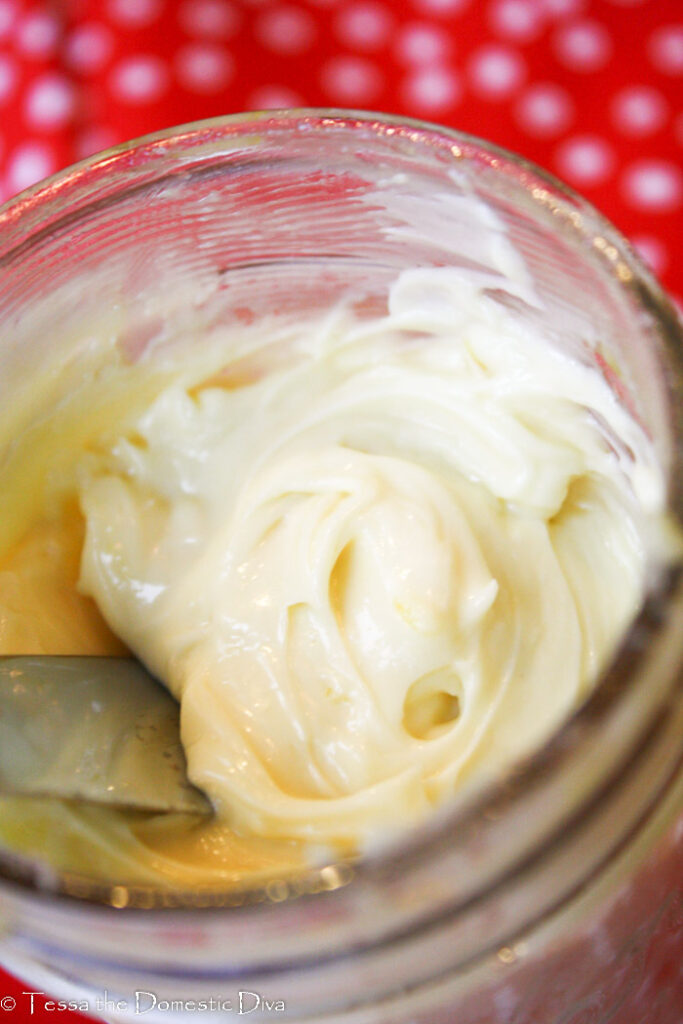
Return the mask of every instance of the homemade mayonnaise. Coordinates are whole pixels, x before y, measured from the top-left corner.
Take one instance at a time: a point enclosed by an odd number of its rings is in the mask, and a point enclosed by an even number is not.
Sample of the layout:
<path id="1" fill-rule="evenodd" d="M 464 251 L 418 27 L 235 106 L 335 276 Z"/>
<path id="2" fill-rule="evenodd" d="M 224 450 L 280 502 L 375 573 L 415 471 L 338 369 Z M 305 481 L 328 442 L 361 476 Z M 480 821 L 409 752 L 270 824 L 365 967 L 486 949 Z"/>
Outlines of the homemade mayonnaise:
<path id="1" fill-rule="evenodd" d="M 187 884 L 238 878 L 304 862 L 321 848 L 354 853 L 420 820 L 467 788 L 481 785 L 542 744 L 580 703 L 640 605 L 664 506 L 664 484 L 649 439 L 594 365 L 568 356 L 474 279 L 449 267 L 403 271 L 390 290 L 386 315 L 364 316 L 350 303 L 297 323 L 266 320 L 252 324 L 250 350 L 225 340 L 218 371 L 191 385 L 181 371 L 159 384 L 146 409 L 115 421 L 81 447 L 66 494 L 83 513 L 36 524 L 22 545 L 41 544 L 52 528 L 51 558 L 21 557 L 21 545 L 0 565 L 1 650 L 19 654 L 23 627 L 6 595 L 30 591 L 31 629 L 36 629 L 37 576 L 52 572 L 75 604 L 56 634 L 84 615 L 90 624 L 77 630 L 85 652 L 118 653 L 119 648 L 88 598 L 93 598 L 108 626 L 178 698 L 190 779 L 211 798 L 217 817 L 207 824 L 35 801 L 5 800 L 0 835 L 13 846 L 40 852 L 58 827 L 71 845 L 52 862 L 92 866 L 93 850 L 106 848 L 105 876 Z M 65 650 L 49 638 L 32 640 L 31 650 Z M 144 359 L 130 372 L 146 373 Z"/>

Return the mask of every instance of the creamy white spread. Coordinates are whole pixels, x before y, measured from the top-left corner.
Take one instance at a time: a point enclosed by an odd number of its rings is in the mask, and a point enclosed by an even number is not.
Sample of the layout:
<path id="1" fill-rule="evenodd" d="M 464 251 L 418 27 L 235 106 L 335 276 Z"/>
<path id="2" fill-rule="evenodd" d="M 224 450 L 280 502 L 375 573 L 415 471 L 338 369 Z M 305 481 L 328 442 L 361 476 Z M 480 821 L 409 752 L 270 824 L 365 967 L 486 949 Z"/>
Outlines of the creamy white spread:
<path id="1" fill-rule="evenodd" d="M 364 317 L 349 304 L 298 324 L 254 323 L 252 354 L 227 361 L 221 376 L 189 390 L 180 380 L 165 387 L 134 425 L 81 459 L 79 493 L 86 526 L 80 581 L 114 631 L 178 697 L 190 777 L 212 799 L 219 818 L 239 834 L 361 846 L 415 822 L 463 788 L 487 780 L 542 743 L 579 704 L 641 602 L 648 562 L 648 529 L 665 504 L 662 477 L 645 433 L 595 367 L 567 356 L 472 278 L 454 269 L 404 271 L 390 291 L 387 315 Z"/>

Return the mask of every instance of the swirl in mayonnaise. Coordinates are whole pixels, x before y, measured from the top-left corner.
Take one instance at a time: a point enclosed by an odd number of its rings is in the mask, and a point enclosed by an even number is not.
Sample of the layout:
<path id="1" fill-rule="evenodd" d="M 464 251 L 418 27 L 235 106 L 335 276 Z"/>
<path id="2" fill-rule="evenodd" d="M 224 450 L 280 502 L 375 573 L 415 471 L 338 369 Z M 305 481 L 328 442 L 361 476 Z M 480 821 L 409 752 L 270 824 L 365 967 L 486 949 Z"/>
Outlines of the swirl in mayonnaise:
<path id="1" fill-rule="evenodd" d="M 580 702 L 642 600 L 647 561 L 646 524 L 663 506 L 663 483 L 646 435 L 594 368 L 567 356 L 457 270 L 431 268 L 404 272 L 391 289 L 386 316 L 363 320 L 346 306 L 297 326 L 272 366 L 265 355 L 251 376 L 187 390 L 180 384 L 168 386 L 125 436 L 83 459 L 79 494 L 87 526 L 80 581 L 112 628 L 182 702 L 182 734 L 191 778 L 213 800 L 218 816 L 240 834 L 359 846 L 421 818 L 464 786 L 483 782 L 544 741 Z M 268 352 L 265 324 L 254 324 L 254 351 Z"/>

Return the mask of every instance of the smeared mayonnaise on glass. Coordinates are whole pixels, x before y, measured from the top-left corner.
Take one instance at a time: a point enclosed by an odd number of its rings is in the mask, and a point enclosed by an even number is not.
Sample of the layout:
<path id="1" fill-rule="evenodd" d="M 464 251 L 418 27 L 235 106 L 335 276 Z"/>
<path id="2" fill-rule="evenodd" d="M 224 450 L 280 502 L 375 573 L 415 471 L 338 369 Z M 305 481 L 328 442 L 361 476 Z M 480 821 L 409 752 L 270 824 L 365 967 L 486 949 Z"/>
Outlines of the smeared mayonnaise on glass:
<path id="1" fill-rule="evenodd" d="M 80 588 L 95 599 L 110 627 L 178 697 L 190 777 L 214 802 L 219 819 L 240 835 L 362 847 L 421 819 L 464 787 L 489 779 L 543 742 L 580 702 L 642 601 L 651 526 L 663 512 L 663 482 L 649 440 L 595 368 L 566 356 L 468 276 L 450 268 L 405 271 L 390 289 L 387 316 L 362 317 L 349 305 L 300 323 L 283 338 L 272 361 L 267 322 L 254 324 L 254 356 L 200 387 L 169 384 L 130 428 L 81 459 L 79 493 L 86 526 Z"/>

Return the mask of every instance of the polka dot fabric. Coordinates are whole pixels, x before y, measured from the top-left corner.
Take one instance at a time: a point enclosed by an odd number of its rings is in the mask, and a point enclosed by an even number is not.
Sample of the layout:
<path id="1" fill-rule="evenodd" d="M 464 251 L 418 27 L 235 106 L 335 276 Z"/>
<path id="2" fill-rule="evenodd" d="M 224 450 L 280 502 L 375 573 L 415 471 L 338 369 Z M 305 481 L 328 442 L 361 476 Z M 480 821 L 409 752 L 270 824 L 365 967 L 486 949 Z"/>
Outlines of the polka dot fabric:
<path id="1" fill-rule="evenodd" d="M 0 0 L 0 201 L 67 164 L 129 138 L 175 124 L 241 110 L 302 105 L 371 108 L 433 120 L 480 135 L 527 156 L 581 191 L 623 230 L 676 298 L 683 298 L 683 265 L 677 258 L 683 231 L 683 6 L 680 0 L 60 0 Z M 0 991 L 20 999 L 25 986 L 0 973 Z M 32 1021 L 53 1020 L 37 998 Z M 59 1013 L 61 1021 L 77 1021 L 79 1015 Z"/>

